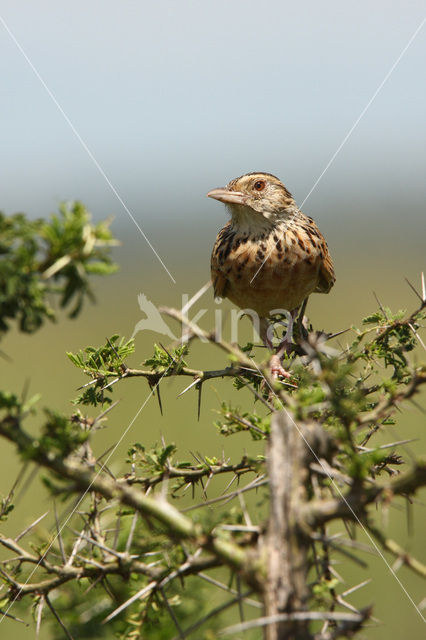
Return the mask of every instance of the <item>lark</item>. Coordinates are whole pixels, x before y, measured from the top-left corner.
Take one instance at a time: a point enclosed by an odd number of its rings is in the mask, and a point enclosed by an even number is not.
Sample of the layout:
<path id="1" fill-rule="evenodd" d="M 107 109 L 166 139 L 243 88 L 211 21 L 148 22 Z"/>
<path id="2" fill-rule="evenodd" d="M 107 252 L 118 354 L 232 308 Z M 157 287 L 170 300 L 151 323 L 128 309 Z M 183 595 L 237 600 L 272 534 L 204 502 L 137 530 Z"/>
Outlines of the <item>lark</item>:
<path id="1" fill-rule="evenodd" d="M 272 174 L 260 172 L 252 172 L 230 181 L 226 187 L 210 190 L 207 196 L 225 203 L 232 218 L 219 232 L 211 255 L 211 273 L 215 297 L 228 299 L 242 309 L 248 309 L 258 313 L 260 336 L 265 346 L 273 350 L 270 322 L 270 312 L 281 308 L 289 312 L 289 325 L 286 336 L 271 358 L 270 365 L 273 374 L 289 377 L 289 373 L 282 368 L 281 361 L 285 353 L 291 351 L 291 338 L 294 319 L 310 294 L 315 292 L 328 293 L 335 282 L 334 268 L 327 244 L 313 219 L 300 212 L 291 194 L 280 180 Z"/>

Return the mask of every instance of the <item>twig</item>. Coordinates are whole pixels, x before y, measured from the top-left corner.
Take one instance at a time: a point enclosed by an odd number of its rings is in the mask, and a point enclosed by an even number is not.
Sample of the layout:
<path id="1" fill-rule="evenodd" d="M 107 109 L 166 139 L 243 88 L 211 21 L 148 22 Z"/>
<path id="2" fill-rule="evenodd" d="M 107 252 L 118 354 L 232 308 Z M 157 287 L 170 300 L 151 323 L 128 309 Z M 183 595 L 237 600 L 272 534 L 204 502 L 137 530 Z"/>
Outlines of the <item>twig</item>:
<path id="1" fill-rule="evenodd" d="M 17 542 L 22 538 L 36 526 L 41 520 L 45 518 L 45 516 L 50 512 L 48 511 L 47 511 L 39 517 L 27 527 L 17 536 L 16 535 L 15 541 Z"/>
<path id="2" fill-rule="evenodd" d="M 52 605 L 47 595 L 45 595 L 45 601 L 47 605 L 58 622 L 65 634 L 69 640 L 74 640 L 73 637 L 64 624 L 56 611 Z"/>
<path id="3" fill-rule="evenodd" d="M 284 622 L 300 621 L 304 622 L 316 620 L 329 620 L 356 623 L 362 622 L 365 618 L 362 613 L 356 614 L 351 614 L 336 612 L 323 612 L 307 611 L 297 612 L 290 613 L 283 613 L 271 616 L 267 616 L 255 619 L 241 624 L 237 624 L 226 628 L 219 632 L 219 636 L 230 635 L 247 631 L 254 628 L 264 627 L 268 625 Z"/>

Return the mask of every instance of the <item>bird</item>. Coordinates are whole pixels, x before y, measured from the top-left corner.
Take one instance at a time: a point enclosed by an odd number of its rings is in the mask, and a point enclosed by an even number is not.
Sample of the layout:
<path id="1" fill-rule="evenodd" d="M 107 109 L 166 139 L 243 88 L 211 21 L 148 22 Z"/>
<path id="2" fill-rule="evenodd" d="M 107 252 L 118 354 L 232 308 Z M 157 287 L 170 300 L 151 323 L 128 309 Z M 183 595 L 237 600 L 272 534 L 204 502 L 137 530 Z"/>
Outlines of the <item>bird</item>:
<path id="1" fill-rule="evenodd" d="M 294 321 L 301 307 L 304 309 L 308 296 L 314 292 L 328 293 L 334 284 L 335 278 L 333 262 L 326 242 L 313 219 L 300 211 L 293 197 L 278 177 L 270 173 L 260 172 L 250 172 L 232 180 L 224 187 L 210 190 L 206 196 L 225 203 L 232 217 L 218 233 L 211 257 L 211 275 L 215 298 L 227 298 L 241 309 L 254 311 L 259 319 L 259 334 L 265 346 L 273 350 L 271 331 L 270 312 L 285 309 L 289 320 L 286 336 L 270 359 L 270 366 L 273 377 L 291 377 L 281 364 L 285 354 L 291 352 L 291 338 Z"/>

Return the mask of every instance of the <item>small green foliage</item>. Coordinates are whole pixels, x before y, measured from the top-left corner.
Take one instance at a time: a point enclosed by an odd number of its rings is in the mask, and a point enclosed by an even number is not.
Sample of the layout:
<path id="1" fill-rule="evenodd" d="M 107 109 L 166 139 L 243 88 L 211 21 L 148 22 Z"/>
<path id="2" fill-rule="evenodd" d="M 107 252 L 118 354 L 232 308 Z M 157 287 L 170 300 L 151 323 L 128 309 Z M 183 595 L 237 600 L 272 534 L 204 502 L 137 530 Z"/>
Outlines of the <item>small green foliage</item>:
<path id="1" fill-rule="evenodd" d="M 0 409 L 6 409 L 9 414 L 19 414 L 21 410 L 22 406 L 22 402 L 18 398 L 16 394 L 6 391 L 0 391 Z"/>
<path id="2" fill-rule="evenodd" d="M 5 498 L 1 498 L 0 503 L 0 522 L 5 521 L 7 520 L 8 516 L 14 508 L 14 506 L 11 502 L 11 498 L 12 497 L 8 496 Z"/>
<path id="3" fill-rule="evenodd" d="M 322 577 L 312 586 L 312 592 L 316 607 L 320 610 L 328 610 L 333 604 L 335 600 L 335 590 L 339 584 L 339 580 L 336 578 L 330 578 Z"/>
<path id="4" fill-rule="evenodd" d="M 116 334 L 110 337 L 103 346 L 97 348 L 89 346 L 75 354 L 67 351 L 67 356 L 74 365 L 83 370 L 85 374 L 91 378 L 92 382 L 86 385 L 82 393 L 72 402 L 75 404 L 90 405 L 97 406 L 98 404 L 111 403 L 112 401 L 110 395 L 113 389 L 107 386 L 109 380 L 118 378 L 125 374 L 127 367 L 125 361 L 135 350 L 133 338 L 127 341 Z"/>
<path id="5" fill-rule="evenodd" d="M 168 609 L 165 605 L 164 598 L 155 597 L 141 600 L 137 600 L 125 618 L 118 622 L 112 621 L 116 630 L 115 635 L 120 640 L 140 640 L 144 638 L 151 640 L 169 640 L 176 636 L 176 625 Z M 207 583 L 202 581 L 198 578 L 189 576 L 183 583 L 175 582 L 168 586 L 164 594 L 167 598 L 168 605 L 172 610 L 174 616 L 181 628 L 185 628 L 198 621 L 200 617 L 208 611 L 208 606 L 211 596 L 211 589 Z M 204 631 L 198 630 L 195 637 L 201 640 L 214 640 L 218 637 L 217 633 L 223 625 L 223 618 L 218 614 L 207 622 L 208 629 Z M 140 583 L 132 589 L 135 593 L 140 587 Z"/>
<path id="6" fill-rule="evenodd" d="M 90 346 L 76 353 L 67 352 L 67 356 L 75 366 L 81 369 L 93 380 L 85 386 L 83 392 L 74 400 L 74 404 L 91 405 L 95 406 L 99 404 L 111 403 L 111 399 L 108 394 L 112 393 L 112 384 L 121 378 L 125 376 L 128 368 L 125 362 L 130 355 L 134 353 L 135 347 L 133 338 L 127 341 L 116 334 L 110 337 L 104 345 L 98 348 Z M 153 376 L 147 376 L 149 383 L 153 384 L 155 374 L 164 372 L 168 369 L 175 374 L 179 374 L 183 367 L 187 366 L 182 357 L 188 353 L 188 346 L 185 344 L 169 352 L 155 344 L 153 357 L 148 359 L 143 363 L 152 369 Z"/>
<path id="7" fill-rule="evenodd" d="M 253 440 L 257 440 L 264 439 L 270 431 L 270 418 L 261 416 L 253 412 L 243 412 L 238 408 L 234 408 L 226 402 L 222 402 L 221 409 L 218 413 L 222 415 L 224 419 L 216 421 L 215 424 L 221 434 L 227 436 L 243 431 L 249 431 Z"/>
<path id="8" fill-rule="evenodd" d="M 250 342 L 249 341 L 246 345 L 241 347 L 241 351 L 250 357 L 253 357 L 253 352 L 254 344 Z"/>
<path id="9" fill-rule="evenodd" d="M 88 439 L 89 433 L 87 430 L 83 430 L 78 423 L 74 423 L 68 418 L 60 414 L 49 409 L 45 409 L 46 418 L 41 436 L 39 439 L 40 447 L 64 458 L 74 451 Z"/>
<path id="10" fill-rule="evenodd" d="M 92 386 L 85 388 L 83 392 L 72 401 L 72 405 L 94 406 L 103 405 L 112 403 L 111 393 L 112 395 L 112 388 L 104 388 L 107 383 L 107 379 L 101 376 L 96 380 Z"/>
<path id="11" fill-rule="evenodd" d="M 251 371 L 247 369 L 243 369 L 241 374 L 234 377 L 232 382 L 234 387 L 238 390 L 244 389 L 249 385 L 261 396 L 265 398 L 269 397 L 269 387 L 265 383 L 261 374 L 257 370 Z M 234 365 L 238 361 L 234 360 Z"/>
<path id="12" fill-rule="evenodd" d="M 233 386 L 238 390 L 240 390 L 246 387 L 247 381 L 243 378 L 239 376 L 236 376 L 233 380 Z"/>
<path id="13" fill-rule="evenodd" d="M 371 324 L 383 326 L 401 320 L 404 316 L 407 310 L 400 310 L 394 314 L 387 306 L 381 310 L 375 312 L 366 317 L 362 319 L 362 324 Z"/>
<path id="14" fill-rule="evenodd" d="M 127 341 L 123 337 L 119 339 L 119 335 L 115 334 L 108 339 L 104 345 L 98 348 L 89 346 L 75 354 L 67 351 L 67 356 L 75 366 L 84 370 L 85 373 L 96 374 L 107 376 L 112 373 L 121 374 L 124 370 L 123 366 L 125 361 L 135 350 L 133 338 Z"/>
<path id="15" fill-rule="evenodd" d="M 155 371 L 161 371 L 173 367 L 174 372 L 178 373 L 182 368 L 188 366 L 183 357 L 188 354 L 188 345 L 185 344 L 174 349 L 170 352 L 167 351 L 163 348 L 156 344 L 154 344 L 154 353 L 152 357 L 145 360 L 144 365 L 148 366 Z"/>
<path id="16" fill-rule="evenodd" d="M 399 311 L 393 314 L 390 309 L 386 308 L 370 315 L 363 319 L 363 324 L 375 326 L 364 331 L 355 329 L 358 335 L 351 346 L 352 359 L 363 359 L 367 362 L 381 361 L 385 367 L 393 366 L 393 378 L 402 382 L 409 374 L 407 367 L 408 363 L 405 354 L 413 350 L 416 344 L 416 338 L 414 332 L 419 329 L 419 321 L 425 318 L 424 312 L 420 312 L 412 319 L 411 326 L 403 320 L 406 311 Z M 373 330 L 375 334 L 374 339 L 365 344 L 364 348 L 359 348 L 362 342 Z"/>
<path id="17" fill-rule="evenodd" d="M 367 316 L 362 319 L 362 324 L 373 324 L 375 325 L 379 323 L 384 323 L 382 322 L 386 320 L 385 319 L 382 312 L 378 311 Z"/>
<path id="18" fill-rule="evenodd" d="M 36 394 L 25 401 L 18 398 L 17 395 L 8 391 L 0 390 L 0 410 L 5 410 L 10 418 L 31 414 L 35 412 L 35 406 L 40 398 L 40 394 Z"/>
<path id="19" fill-rule="evenodd" d="M 94 298 L 89 282 L 89 276 L 93 274 L 109 275 L 118 269 L 110 258 L 110 247 L 117 244 L 108 227 L 109 222 L 91 223 L 91 215 L 81 202 L 60 205 L 60 213 L 52 215 L 49 221 L 28 219 L 25 215 L 20 213 L 8 216 L 0 212 L 0 333 L 10 329 L 10 320 L 17 320 L 20 331 L 31 333 L 40 328 L 46 319 L 55 320 L 55 313 L 48 301 L 49 294 L 60 295 L 60 306 L 69 308 L 70 318 L 78 315 L 86 297 Z"/>
<path id="20" fill-rule="evenodd" d="M 155 473 L 166 471 L 171 463 L 171 457 L 176 451 L 176 446 L 173 444 L 161 446 L 156 445 L 152 448 L 148 450 L 142 445 L 139 443 L 135 443 L 128 451 L 128 457 L 127 462 L 142 470 L 145 474 L 149 475 Z"/>

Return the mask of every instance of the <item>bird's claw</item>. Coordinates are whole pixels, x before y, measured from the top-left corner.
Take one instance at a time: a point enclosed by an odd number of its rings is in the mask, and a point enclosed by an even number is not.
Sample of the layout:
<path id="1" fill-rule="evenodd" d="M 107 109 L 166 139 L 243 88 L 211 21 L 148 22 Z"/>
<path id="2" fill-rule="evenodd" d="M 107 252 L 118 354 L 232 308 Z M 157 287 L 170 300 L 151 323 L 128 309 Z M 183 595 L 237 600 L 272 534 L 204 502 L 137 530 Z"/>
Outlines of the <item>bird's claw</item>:
<path id="1" fill-rule="evenodd" d="M 291 378 L 291 374 L 283 368 L 279 357 L 275 353 L 270 360 L 270 369 L 272 377 L 275 378 L 282 377 L 287 379 Z"/>

